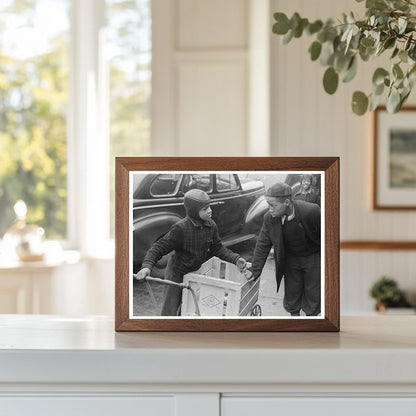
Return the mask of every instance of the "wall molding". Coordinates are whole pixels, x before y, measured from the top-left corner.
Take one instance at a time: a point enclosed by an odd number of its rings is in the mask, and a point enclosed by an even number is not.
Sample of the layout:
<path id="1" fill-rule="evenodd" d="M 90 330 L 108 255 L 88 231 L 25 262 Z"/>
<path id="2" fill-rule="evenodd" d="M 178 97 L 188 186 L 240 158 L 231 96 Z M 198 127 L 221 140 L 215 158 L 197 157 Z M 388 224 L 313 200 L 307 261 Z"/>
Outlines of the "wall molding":
<path id="1" fill-rule="evenodd" d="M 347 241 L 340 241 L 340 249 L 343 250 L 416 250 L 416 241 L 390 241 L 368 240 L 360 240 L 354 241 L 351 240 Z"/>

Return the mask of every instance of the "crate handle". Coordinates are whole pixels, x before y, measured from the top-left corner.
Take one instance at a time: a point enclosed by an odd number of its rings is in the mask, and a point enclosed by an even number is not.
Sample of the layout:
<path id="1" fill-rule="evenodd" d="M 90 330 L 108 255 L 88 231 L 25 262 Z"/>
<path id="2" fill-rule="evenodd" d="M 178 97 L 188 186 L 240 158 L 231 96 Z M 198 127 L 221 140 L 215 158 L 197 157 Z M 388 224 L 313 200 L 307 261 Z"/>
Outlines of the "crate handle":
<path id="1" fill-rule="evenodd" d="M 198 316 L 201 316 L 195 292 L 191 286 L 183 283 L 179 283 L 168 280 L 146 276 L 143 281 L 146 285 L 148 291 L 154 305 L 156 305 L 156 300 L 154 296 L 153 291 L 149 283 L 149 281 L 157 282 L 163 284 L 174 286 L 177 286 L 183 289 L 188 289 L 192 295 L 193 301 L 194 299 L 195 309 Z M 136 277 L 136 274 L 133 274 L 133 277 Z"/>

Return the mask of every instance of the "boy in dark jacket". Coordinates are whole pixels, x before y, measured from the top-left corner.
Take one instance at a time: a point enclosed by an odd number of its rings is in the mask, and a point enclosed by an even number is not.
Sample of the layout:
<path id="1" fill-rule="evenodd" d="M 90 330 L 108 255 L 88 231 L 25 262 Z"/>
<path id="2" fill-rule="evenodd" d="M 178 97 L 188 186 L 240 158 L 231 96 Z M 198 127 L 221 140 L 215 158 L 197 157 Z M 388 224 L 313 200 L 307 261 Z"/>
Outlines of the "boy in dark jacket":
<path id="1" fill-rule="evenodd" d="M 137 280 L 141 281 L 151 274 L 152 267 L 165 255 L 174 251 L 168 262 L 164 278 L 182 284 L 184 274 L 197 270 L 205 261 L 214 256 L 235 264 L 242 271 L 246 266 L 246 261 L 239 255 L 224 247 L 219 237 L 217 225 L 211 218 L 212 212 L 210 205 L 210 199 L 207 193 L 199 189 L 192 189 L 184 195 L 184 204 L 186 212 L 186 217 L 173 225 L 168 233 L 154 244 L 148 251 L 142 264 L 142 268 L 136 276 Z M 175 316 L 181 303 L 182 295 L 181 287 L 173 286 L 167 286 L 162 312 L 162 316 Z"/>
<path id="2" fill-rule="evenodd" d="M 265 214 L 262 228 L 255 247 L 252 269 L 253 276 L 251 280 L 259 278 L 271 248 L 274 248 L 277 290 L 279 290 L 282 277 L 284 276 L 284 308 L 293 316 L 299 316 L 302 309 L 309 316 L 318 316 L 321 311 L 321 217 L 320 208 L 317 204 L 293 200 L 291 186 L 278 182 L 266 191 L 266 199 L 269 205 L 269 211 Z"/>

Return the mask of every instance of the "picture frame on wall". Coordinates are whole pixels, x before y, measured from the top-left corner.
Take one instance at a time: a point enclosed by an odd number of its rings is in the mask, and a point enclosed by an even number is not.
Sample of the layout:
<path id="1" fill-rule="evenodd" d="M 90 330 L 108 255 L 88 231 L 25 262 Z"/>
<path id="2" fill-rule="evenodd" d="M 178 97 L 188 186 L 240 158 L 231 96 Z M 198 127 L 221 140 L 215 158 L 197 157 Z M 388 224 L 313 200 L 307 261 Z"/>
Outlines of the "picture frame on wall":
<path id="1" fill-rule="evenodd" d="M 416 107 L 405 107 L 398 113 L 392 114 L 388 113 L 385 107 L 379 107 L 373 113 L 373 129 L 374 133 L 373 146 L 374 165 L 373 180 L 373 210 L 416 210 L 416 126 L 415 121 Z"/>
<path id="2" fill-rule="evenodd" d="M 124 158 L 116 158 L 115 279 L 115 331 L 339 331 L 339 157 L 194 158 Z"/>

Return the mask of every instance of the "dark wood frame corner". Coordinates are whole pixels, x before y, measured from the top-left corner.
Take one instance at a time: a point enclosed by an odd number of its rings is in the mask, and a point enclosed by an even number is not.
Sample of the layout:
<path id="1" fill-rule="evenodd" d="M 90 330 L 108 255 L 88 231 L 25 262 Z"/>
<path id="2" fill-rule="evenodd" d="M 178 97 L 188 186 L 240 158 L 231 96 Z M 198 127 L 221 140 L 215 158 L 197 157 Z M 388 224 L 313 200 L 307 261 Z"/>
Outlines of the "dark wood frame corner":
<path id="1" fill-rule="evenodd" d="M 175 157 L 161 158 L 157 157 L 149 158 L 116 158 L 115 232 L 115 331 L 261 331 L 265 332 L 284 331 L 326 331 L 337 332 L 340 328 L 340 314 L 339 251 L 340 246 L 339 235 L 339 157 L 304 157 L 282 158 L 278 157 L 212 158 L 183 158 Z M 228 171 L 315 171 L 325 171 L 325 316 L 321 319 L 264 319 L 260 318 L 246 319 L 158 319 L 129 319 L 129 171 L 179 171 L 181 170 Z"/>
<path id="2" fill-rule="evenodd" d="M 372 173 L 373 171 L 372 182 L 372 210 L 397 211 L 403 211 L 416 210 L 416 205 L 412 206 L 391 205 L 387 206 L 379 204 L 378 199 L 378 188 L 377 177 L 379 168 L 377 159 L 378 157 L 379 146 L 378 139 L 379 129 L 378 125 L 380 112 L 388 111 L 385 106 L 378 106 L 374 111 L 372 115 L 372 160 L 373 166 Z M 403 112 L 416 112 L 416 106 L 406 106 L 399 111 Z"/>

